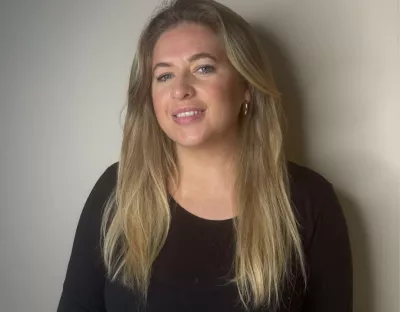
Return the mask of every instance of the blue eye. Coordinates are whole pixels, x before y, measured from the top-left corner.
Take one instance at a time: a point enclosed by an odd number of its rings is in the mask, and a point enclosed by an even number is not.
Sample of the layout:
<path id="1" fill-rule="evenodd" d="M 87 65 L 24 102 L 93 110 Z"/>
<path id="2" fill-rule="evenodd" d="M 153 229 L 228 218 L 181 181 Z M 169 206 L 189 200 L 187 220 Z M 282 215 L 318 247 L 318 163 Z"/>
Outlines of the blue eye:
<path id="1" fill-rule="evenodd" d="M 156 80 L 160 82 L 164 82 L 172 77 L 172 74 L 170 73 L 166 73 L 168 74 L 164 74 L 156 78 Z"/>
<path id="2" fill-rule="evenodd" d="M 206 74 L 214 72 L 215 68 L 213 66 L 207 65 L 205 65 L 200 67 L 196 70 L 202 74 Z"/>

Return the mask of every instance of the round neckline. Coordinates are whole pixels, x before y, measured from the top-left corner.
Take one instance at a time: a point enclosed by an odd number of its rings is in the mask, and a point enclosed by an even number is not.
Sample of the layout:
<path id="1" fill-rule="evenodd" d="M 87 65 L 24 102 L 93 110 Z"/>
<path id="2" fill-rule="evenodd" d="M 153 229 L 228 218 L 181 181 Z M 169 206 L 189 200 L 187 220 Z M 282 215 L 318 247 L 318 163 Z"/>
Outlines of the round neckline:
<path id="1" fill-rule="evenodd" d="M 169 197 L 171 202 L 173 203 L 175 207 L 182 211 L 182 213 L 190 217 L 198 220 L 203 222 L 216 223 L 214 224 L 221 223 L 229 223 L 234 221 L 237 217 L 237 216 L 231 218 L 223 219 L 210 219 L 204 218 L 194 214 L 183 207 L 179 204 L 171 194 L 168 194 Z"/>

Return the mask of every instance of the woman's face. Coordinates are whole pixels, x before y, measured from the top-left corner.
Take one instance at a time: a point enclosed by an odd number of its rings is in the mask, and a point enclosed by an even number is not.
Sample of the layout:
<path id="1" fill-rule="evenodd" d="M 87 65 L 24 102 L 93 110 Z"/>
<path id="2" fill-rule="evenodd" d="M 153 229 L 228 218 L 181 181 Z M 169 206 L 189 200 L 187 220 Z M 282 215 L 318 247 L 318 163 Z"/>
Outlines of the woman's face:
<path id="1" fill-rule="evenodd" d="M 211 29 L 201 25 L 190 23 L 184 23 L 163 33 L 157 41 L 153 51 L 152 68 L 153 72 L 152 87 L 152 96 L 155 113 L 159 123 L 164 132 L 176 143 L 183 146 L 199 146 L 211 142 L 220 142 L 235 133 L 241 106 L 245 100 L 250 101 L 249 93 L 244 82 L 227 58 L 224 48 L 219 39 Z"/>

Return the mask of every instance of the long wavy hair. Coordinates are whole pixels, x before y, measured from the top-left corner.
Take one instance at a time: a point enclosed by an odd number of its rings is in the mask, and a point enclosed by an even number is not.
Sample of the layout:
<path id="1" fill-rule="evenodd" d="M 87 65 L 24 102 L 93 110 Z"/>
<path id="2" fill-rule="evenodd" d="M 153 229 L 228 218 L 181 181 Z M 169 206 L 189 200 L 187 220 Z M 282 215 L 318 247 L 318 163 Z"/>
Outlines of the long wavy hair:
<path id="1" fill-rule="evenodd" d="M 235 246 L 235 253 L 232 265 L 234 276 L 229 282 L 236 284 L 240 300 L 245 308 L 278 307 L 285 284 L 292 272 L 293 263 L 299 264 L 300 270 L 306 281 L 304 257 L 298 226 L 291 206 L 287 164 L 283 147 L 282 110 L 279 93 L 272 77 L 266 56 L 252 27 L 240 16 L 222 4 L 211 0 L 175 0 L 164 4 L 150 20 L 142 32 L 132 66 L 129 85 L 127 108 L 123 131 L 123 139 L 118 170 L 117 184 L 105 207 L 102 223 L 102 252 L 108 275 L 111 280 L 118 280 L 139 294 L 146 302 L 153 263 L 165 243 L 170 224 L 168 181 L 172 180 L 177 186 L 179 177 L 174 143 L 161 129 L 156 119 L 151 96 L 152 66 L 152 51 L 157 40 L 163 32 L 184 22 L 195 23 L 209 27 L 219 36 L 231 64 L 250 86 L 252 91 L 252 98 L 247 115 L 239 118 L 239 150 L 236 159 L 236 175 L 235 186 L 237 217 L 233 219 Z"/>

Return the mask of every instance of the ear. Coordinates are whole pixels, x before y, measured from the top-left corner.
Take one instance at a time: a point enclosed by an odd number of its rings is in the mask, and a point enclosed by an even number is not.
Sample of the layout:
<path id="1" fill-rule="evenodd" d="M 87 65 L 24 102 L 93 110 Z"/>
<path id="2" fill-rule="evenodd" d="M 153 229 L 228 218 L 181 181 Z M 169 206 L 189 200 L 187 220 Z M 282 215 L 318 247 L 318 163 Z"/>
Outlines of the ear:
<path id="1" fill-rule="evenodd" d="M 245 82 L 245 89 L 244 96 L 244 100 L 249 103 L 251 102 L 252 94 L 252 86 L 247 82 Z"/>

